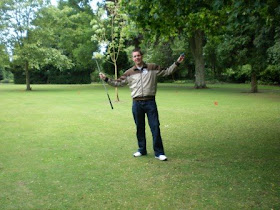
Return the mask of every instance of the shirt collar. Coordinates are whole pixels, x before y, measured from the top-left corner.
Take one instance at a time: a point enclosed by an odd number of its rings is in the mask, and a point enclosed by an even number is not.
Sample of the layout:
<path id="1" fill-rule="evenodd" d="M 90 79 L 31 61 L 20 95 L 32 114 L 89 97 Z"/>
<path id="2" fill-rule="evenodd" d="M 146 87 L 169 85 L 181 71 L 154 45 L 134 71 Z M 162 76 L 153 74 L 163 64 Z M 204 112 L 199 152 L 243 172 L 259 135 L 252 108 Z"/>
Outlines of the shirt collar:
<path id="1" fill-rule="evenodd" d="M 142 69 L 143 70 L 145 68 L 147 68 L 147 64 L 145 63 L 144 62 Z M 133 67 L 134 71 L 140 70 L 136 67 L 136 65 Z"/>

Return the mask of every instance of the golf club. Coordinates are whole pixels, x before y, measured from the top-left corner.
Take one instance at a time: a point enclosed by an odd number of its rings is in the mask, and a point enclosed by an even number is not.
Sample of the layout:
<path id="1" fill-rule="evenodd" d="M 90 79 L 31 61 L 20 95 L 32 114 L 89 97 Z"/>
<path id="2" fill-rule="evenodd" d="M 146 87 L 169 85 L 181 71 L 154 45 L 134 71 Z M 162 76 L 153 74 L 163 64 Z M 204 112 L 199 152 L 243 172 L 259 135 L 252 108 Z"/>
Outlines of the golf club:
<path id="1" fill-rule="evenodd" d="M 112 110 L 113 108 L 113 107 L 110 97 L 108 93 L 108 91 L 106 87 L 103 79 L 101 79 L 102 83 L 107 95 L 111 108 Z M 93 58 L 95 61 L 96 62 L 99 73 L 101 73 L 99 65 L 96 58 L 96 53 L 93 53 Z"/>

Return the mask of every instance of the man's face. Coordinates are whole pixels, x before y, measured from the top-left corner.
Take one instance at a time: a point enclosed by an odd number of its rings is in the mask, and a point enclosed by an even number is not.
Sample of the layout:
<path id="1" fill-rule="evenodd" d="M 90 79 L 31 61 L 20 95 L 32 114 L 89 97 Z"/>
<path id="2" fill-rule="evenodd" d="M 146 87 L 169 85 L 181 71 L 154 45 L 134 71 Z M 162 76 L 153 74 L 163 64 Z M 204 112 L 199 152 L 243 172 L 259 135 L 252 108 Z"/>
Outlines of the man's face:
<path id="1" fill-rule="evenodd" d="M 141 56 L 140 52 L 133 52 L 132 54 L 132 58 L 135 64 L 135 65 L 140 66 L 143 64 L 142 55 Z"/>

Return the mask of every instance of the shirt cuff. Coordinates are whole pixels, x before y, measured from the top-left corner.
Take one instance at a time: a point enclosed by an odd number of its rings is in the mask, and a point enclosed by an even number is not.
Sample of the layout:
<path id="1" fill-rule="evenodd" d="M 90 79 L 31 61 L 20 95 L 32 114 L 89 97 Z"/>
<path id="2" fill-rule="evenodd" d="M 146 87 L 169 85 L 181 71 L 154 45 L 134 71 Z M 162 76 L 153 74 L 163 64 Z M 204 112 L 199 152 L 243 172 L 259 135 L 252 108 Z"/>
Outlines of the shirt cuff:
<path id="1" fill-rule="evenodd" d="M 177 61 L 176 60 L 175 64 L 177 67 L 181 64 Z"/>

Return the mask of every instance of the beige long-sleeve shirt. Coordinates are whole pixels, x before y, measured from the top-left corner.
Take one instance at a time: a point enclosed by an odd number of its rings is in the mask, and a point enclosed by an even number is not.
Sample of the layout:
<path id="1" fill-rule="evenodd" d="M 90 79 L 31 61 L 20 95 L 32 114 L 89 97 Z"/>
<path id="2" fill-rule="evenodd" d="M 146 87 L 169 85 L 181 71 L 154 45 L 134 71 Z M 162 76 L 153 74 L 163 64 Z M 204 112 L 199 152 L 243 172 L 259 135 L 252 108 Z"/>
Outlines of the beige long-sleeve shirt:
<path id="1" fill-rule="evenodd" d="M 107 81 L 109 85 L 116 87 L 120 86 L 124 86 L 128 84 L 131 91 L 131 97 L 133 98 L 150 96 L 154 96 L 156 95 L 157 87 L 157 77 L 160 76 L 167 76 L 172 74 L 176 71 L 177 67 L 178 64 L 174 63 L 168 68 L 164 69 L 159 66 L 160 65 L 152 64 L 144 64 L 142 68 L 143 69 L 139 69 L 135 66 L 134 66 L 126 71 L 121 77 L 116 80 L 112 79 L 104 80 Z"/>

